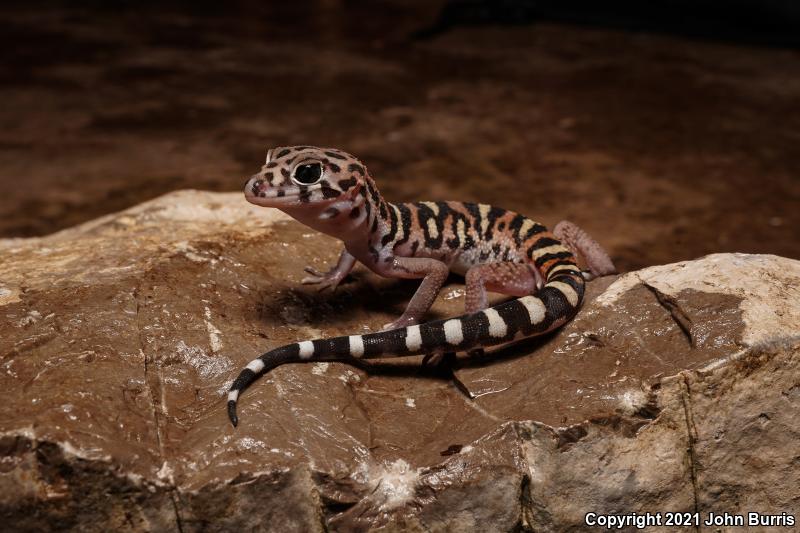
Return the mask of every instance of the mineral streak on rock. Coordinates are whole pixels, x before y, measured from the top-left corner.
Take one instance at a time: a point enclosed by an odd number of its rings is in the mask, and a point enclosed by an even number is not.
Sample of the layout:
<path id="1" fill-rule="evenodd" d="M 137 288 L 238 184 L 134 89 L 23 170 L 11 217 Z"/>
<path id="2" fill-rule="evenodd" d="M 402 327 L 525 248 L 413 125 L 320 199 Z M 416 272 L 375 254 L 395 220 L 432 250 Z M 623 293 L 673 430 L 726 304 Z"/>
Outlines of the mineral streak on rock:
<path id="1" fill-rule="evenodd" d="M 344 531 L 381 527 L 418 530 L 549 531 L 581 529 L 586 511 L 640 512 L 654 510 L 779 513 L 793 508 L 800 484 L 800 384 L 800 262 L 774 256 L 729 254 L 655 267 L 589 283 L 589 297 L 578 317 L 554 335 L 501 350 L 488 360 L 459 359 L 455 374 L 478 398 L 470 402 L 446 380 L 418 370 L 420 358 L 372 362 L 359 368 L 339 363 L 285 365 L 251 386 L 240 405 L 243 423 L 235 431 L 225 421 L 224 394 L 235 372 L 261 351 L 313 335 L 335 335 L 376 329 L 396 315 L 415 285 L 382 280 L 361 269 L 334 294 L 320 294 L 299 284 L 305 264 L 321 268 L 335 259 L 339 245 L 269 210 L 251 208 L 239 195 L 182 191 L 44 238 L 0 241 L 0 388 L 0 523 L 12 530 L 205 530 Z M 463 293 L 456 283 L 445 290 L 430 316 L 450 316 L 463 310 Z"/>

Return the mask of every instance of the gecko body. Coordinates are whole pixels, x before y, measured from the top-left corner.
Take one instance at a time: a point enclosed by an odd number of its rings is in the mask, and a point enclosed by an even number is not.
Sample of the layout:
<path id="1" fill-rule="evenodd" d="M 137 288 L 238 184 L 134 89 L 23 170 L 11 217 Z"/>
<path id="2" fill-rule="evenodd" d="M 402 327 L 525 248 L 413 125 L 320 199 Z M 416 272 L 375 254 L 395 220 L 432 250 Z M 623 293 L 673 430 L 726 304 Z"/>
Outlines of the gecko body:
<path id="1" fill-rule="evenodd" d="M 305 225 L 335 237 L 345 244 L 336 266 L 324 273 L 306 267 L 309 276 L 301 282 L 334 289 L 359 261 L 375 273 L 387 277 L 423 280 L 402 315 L 379 332 L 302 341 L 276 348 L 251 361 L 232 383 L 228 397 L 228 416 L 235 427 L 239 421 L 235 410 L 240 393 L 262 373 L 286 363 L 312 361 L 342 361 L 389 356 L 432 355 L 475 350 L 550 332 L 574 317 L 584 297 L 585 277 L 615 273 L 614 265 L 603 249 L 581 229 L 567 221 L 559 223 L 552 233 L 539 223 L 520 214 L 490 205 L 458 202 L 419 202 L 394 204 L 384 201 L 365 165 L 351 155 L 336 149 L 301 146 L 273 148 L 260 172 L 247 179 L 244 190 L 246 199 L 256 205 L 279 208 Z M 466 276 L 465 314 L 454 318 L 419 323 L 451 271 Z M 487 290 L 517 297 L 488 308 Z M 579 270 L 573 250 L 580 252 L 589 269 L 588 274 Z"/>

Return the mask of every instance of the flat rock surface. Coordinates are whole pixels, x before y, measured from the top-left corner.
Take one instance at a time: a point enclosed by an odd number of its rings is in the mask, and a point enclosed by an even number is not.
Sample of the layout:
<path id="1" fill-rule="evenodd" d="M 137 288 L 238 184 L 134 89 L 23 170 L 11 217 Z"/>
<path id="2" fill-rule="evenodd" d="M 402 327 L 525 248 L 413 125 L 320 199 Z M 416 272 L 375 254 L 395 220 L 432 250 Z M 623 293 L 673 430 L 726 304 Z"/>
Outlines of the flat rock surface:
<path id="1" fill-rule="evenodd" d="M 772 255 L 721 254 L 593 281 L 580 315 L 555 334 L 496 351 L 486 360 L 459 359 L 455 373 L 478 398 L 470 402 L 443 376 L 419 370 L 420 358 L 366 362 L 361 368 L 335 362 L 286 365 L 261 378 L 240 397 L 240 427 L 232 429 L 225 415 L 225 392 L 239 369 L 260 352 L 295 340 L 375 330 L 400 313 L 416 284 L 380 279 L 359 267 L 334 295 L 299 285 L 305 264 L 323 268 L 337 258 L 339 244 L 300 225 L 276 211 L 250 206 L 239 195 L 181 191 L 44 238 L 0 240 L 0 384 L 4 397 L 0 405 L 0 516 L 22 530 L 50 527 L 195 530 L 258 527 L 277 530 L 388 528 L 471 528 L 504 531 L 519 527 L 550 531 L 579 526 L 588 510 L 639 510 L 651 505 L 689 511 L 728 502 L 728 510 L 749 500 L 771 511 L 798 501 L 798 471 L 790 465 L 800 456 L 798 346 L 800 315 L 800 263 Z M 463 285 L 455 278 L 443 290 L 430 317 L 454 316 L 463 310 Z M 767 498 L 753 495 L 759 476 L 772 476 Z M 751 470 L 750 481 L 735 477 L 742 464 Z M 764 456 L 753 453 L 767 442 L 778 443 Z"/>

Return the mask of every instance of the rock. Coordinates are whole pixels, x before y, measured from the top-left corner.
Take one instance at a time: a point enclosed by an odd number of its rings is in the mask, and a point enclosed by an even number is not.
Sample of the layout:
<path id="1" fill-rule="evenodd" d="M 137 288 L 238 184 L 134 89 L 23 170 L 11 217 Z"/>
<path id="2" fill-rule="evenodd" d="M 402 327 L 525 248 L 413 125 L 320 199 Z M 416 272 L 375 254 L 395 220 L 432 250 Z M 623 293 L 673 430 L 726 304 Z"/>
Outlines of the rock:
<path id="1" fill-rule="evenodd" d="M 420 358 L 368 362 L 359 367 L 338 363 L 286 364 L 256 382 L 240 399 L 240 427 L 232 429 L 225 416 L 225 392 L 239 369 L 260 352 L 294 340 L 373 330 L 398 315 L 416 285 L 380 279 L 361 268 L 333 295 L 299 285 L 306 263 L 322 268 L 338 255 L 339 245 L 273 211 L 247 205 L 239 195 L 182 191 L 44 238 L 0 241 L 0 384 L 5 392 L 0 411 L 0 521 L 10 529 L 28 531 L 57 528 L 88 530 L 253 530 L 296 531 L 403 530 L 558 531 L 583 529 L 585 513 L 792 511 L 800 494 L 800 336 L 800 262 L 775 256 L 720 254 L 591 282 L 581 314 L 554 335 L 497 351 L 485 361 L 459 360 L 456 374 L 478 399 L 468 401 L 447 379 L 419 370 Z M 457 281 L 446 287 L 431 314 L 440 318 L 463 310 L 463 287 Z"/>

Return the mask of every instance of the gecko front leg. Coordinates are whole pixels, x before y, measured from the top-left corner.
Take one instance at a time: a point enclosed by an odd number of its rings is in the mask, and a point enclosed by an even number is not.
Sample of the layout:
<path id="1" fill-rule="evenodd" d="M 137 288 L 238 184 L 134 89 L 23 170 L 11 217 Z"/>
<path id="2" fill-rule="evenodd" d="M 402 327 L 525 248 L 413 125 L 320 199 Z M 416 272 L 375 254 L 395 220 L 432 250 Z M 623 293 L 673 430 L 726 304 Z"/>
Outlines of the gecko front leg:
<path id="1" fill-rule="evenodd" d="M 381 274 L 388 277 L 407 279 L 413 279 L 424 278 L 401 317 L 394 321 L 385 325 L 383 330 L 390 330 L 417 324 L 433 303 L 449 273 L 449 267 L 444 263 L 438 260 L 430 258 L 394 257 L 387 261 L 385 267 L 381 269 Z"/>
<path id="2" fill-rule="evenodd" d="M 337 262 L 336 266 L 327 272 L 323 273 L 309 266 L 304 269 L 307 273 L 312 275 L 302 279 L 301 284 L 314 284 L 319 285 L 318 291 L 321 291 L 330 288 L 334 291 L 339 284 L 351 271 L 355 264 L 356 258 L 345 249 L 341 253 Z"/>

